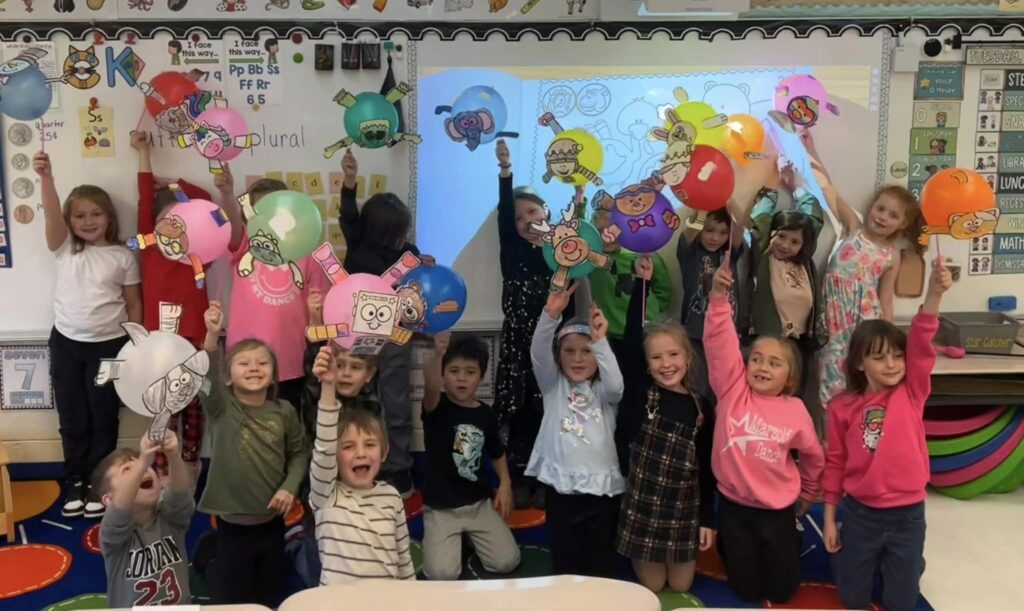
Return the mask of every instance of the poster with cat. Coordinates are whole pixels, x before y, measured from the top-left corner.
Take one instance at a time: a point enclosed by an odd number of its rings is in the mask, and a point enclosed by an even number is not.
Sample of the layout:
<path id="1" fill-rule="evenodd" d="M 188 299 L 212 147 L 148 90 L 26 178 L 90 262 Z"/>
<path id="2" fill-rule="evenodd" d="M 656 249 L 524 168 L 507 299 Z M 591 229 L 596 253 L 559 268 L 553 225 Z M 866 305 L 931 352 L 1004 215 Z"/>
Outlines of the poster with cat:
<path id="1" fill-rule="evenodd" d="M 63 76 L 63 71 L 59 65 L 60 60 L 64 57 L 57 57 L 55 43 L 48 41 L 33 41 L 29 42 L 3 42 L 0 46 L 0 63 L 12 60 L 24 51 L 35 48 L 45 54 L 33 53 L 32 57 L 39 57 L 36 61 L 38 68 L 45 74 L 47 78 L 58 79 Z M 50 107 L 50 111 L 60 109 L 60 87 L 52 87 L 53 93 Z"/>

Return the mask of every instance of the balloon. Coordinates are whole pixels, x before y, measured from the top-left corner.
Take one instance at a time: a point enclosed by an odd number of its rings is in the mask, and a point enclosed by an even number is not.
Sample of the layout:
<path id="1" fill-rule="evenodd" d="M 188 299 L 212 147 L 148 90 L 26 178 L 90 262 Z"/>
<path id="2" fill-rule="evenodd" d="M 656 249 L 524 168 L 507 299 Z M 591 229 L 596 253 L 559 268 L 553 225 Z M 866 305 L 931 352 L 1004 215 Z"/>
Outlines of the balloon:
<path id="1" fill-rule="evenodd" d="M 358 337 L 370 335 L 390 336 L 397 319 L 396 312 L 398 304 L 398 295 L 388 279 L 368 274 L 357 273 L 351 275 L 329 289 L 324 299 L 323 309 L 324 323 L 328 325 L 347 325 L 350 334 L 333 340 L 346 349 L 351 349 Z M 382 295 L 392 299 L 392 309 L 389 314 L 386 307 L 367 307 L 356 316 L 357 296 L 361 292 Z M 365 332 L 373 325 L 377 325 L 374 333 Z"/>
<path id="2" fill-rule="evenodd" d="M 694 140 L 694 144 L 703 144 L 719 148 L 725 133 L 725 127 L 718 112 L 707 103 L 696 101 L 687 101 L 676 106 L 674 110 L 677 119 L 681 122 L 688 123 L 693 126 L 696 134 Z M 665 127 L 671 133 L 674 122 L 666 120 Z"/>
<path id="3" fill-rule="evenodd" d="M 489 143 L 499 137 L 519 137 L 515 132 L 503 132 L 507 119 L 507 108 L 502 96 L 494 88 L 486 86 L 474 86 L 465 90 L 450 107 L 438 106 L 435 111 L 436 115 L 448 112 L 451 116 L 444 121 L 444 133 L 455 142 L 464 143 L 470 151 L 474 151 L 481 144 Z"/>
<path id="4" fill-rule="evenodd" d="M 231 227 L 220 207 L 210 201 L 197 199 L 192 200 L 174 205 L 156 227 L 157 237 L 159 241 L 162 226 L 177 225 L 183 234 L 184 254 L 197 256 L 204 265 L 222 257 L 228 250 L 231 233 Z M 190 265 L 189 257 L 168 257 Z M 161 252 L 168 256 L 162 248 Z"/>
<path id="5" fill-rule="evenodd" d="M 310 254 L 322 241 L 323 233 L 323 221 L 318 207 L 308 195 L 292 191 L 277 191 L 264 196 L 254 207 L 254 216 L 248 219 L 247 232 L 250 239 L 250 251 L 256 259 L 267 265 L 278 266 L 296 262 L 303 257 Z"/>
<path id="6" fill-rule="evenodd" d="M 575 279 L 586 277 L 598 267 L 585 256 L 589 253 L 603 253 L 603 244 L 600 234 L 594 226 L 588 222 L 579 220 L 578 237 L 584 240 L 586 244 L 581 244 L 571 236 L 567 239 L 557 240 L 558 227 L 555 228 L 559 253 L 556 261 L 555 247 L 549 242 L 545 242 L 543 248 L 543 256 L 550 269 L 555 272 L 563 265 L 569 269 L 568 278 Z"/>
<path id="7" fill-rule="evenodd" d="M 95 382 L 99 386 L 113 380 L 117 394 L 128 408 L 141 415 L 156 418 L 150 428 L 151 438 L 161 439 L 171 415 L 182 410 L 192 401 L 199 391 L 209 367 L 209 359 L 205 351 L 199 351 L 186 339 L 174 333 L 159 331 L 149 332 L 136 323 L 123 323 L 130 340 L 123 346 L 115 359 L 102 361 Z M 180 317 L 180 304 L 165 304 L 178 310 L 175 314 Z"/>
<path id="8" fill-rule="evenodd" d="M 921 209 L 928 228 L 949 228 L 952 221 L 951 217 L 956 214 L 967 214 L 996 208 L 995 195 L 992 188 L 982 176 L 973 170 L 958 168 L 949 168 L 941 170 L 935 174 L 924 184 L 921 194 Z"/>
<path id="9" fill-rule="evenodd" d="M 546 173 L 543 178 L 544 182 L 549 182 L 551 178 L 558 178 L 561 182 L 578 186 L 583 186 L 596 179 L 603 166 L 603 149 L 596 137 L 581 129 L 575 128 L 559 132 L 545 151 Z"/>
<path id="10" fill-rule="evenodd" d="M 595 204 L 601 208 L 610 209 L 610 223 L 615 226 L 618 236 L 616 241 L 624 248 L 639 253 L 651 253 L 657 251 L 670 241 L 674 232 L 679 226 L 679 219 L 673 210 L 671 203 L 659 190 L 645 184 L 635 184 L 625 188 L 613 198 L 602 191 L 595 195 Z"/>
<path id="11" fill-rule="evenodd" d="M 751 115 L 743 114 L 734 114 L 729 116 L 728 122 L 725 126 L 725 134 L 719 149 L 738 164 L 744 166 L 752 160 L 746 157 L 746 153 L 759 153 L 763 152 L 765 137 L 765 131 L 760 121 Z"/>
<path id="12" fill-rule="evenodd" d="M 833 104 L 829 102 L 828 95 L 823 84 L 810 74 L 797 74 L 783 79 L 776 87 L 774 99 L 774 109 L 787 115 L 796 126 L 810 127 L 816 124 L 820 118 L 822 112 L 827 109 L 834 115 L 839 115 L 838 110 Z"/>
<path id="13" fill-rule="evenodd" d="M 42 117 L 49 109 L 52 98 L 52 87 L 47 83 L 45 74 L 37 67 L 33 65 L 28 65 L 9 75 L 0 87 L 0 112 L 15 120 L 24 121 L 31 121 Z"/>
<path id="14" fill-rule="evenodd" d="M 200 91 L 197 85 L 179 72 L 167 71 L 159 74 L 148 83 L 148 88 L 145 99 L 146 108 L 148 113 L 155 118 L 164 111 L 179 106 L 187 97 Z"/>
<path id="15" fill-rule="evenodd" d="M 239 156 L 248 146 L 238 146 L 237 138 L 249 135 L 249 129 L 244 118 L 236 111 L 230 108 L 222 107 L 211 107 L 202 112 L 195 121 L 198 126 L 195 144 L 197 149 L 204 158 L 220 161 L 229 161 Z M 247 142 L 243 144 L 252 144 Z"/>
<path id="16" fill-rule="evenodd" d="M 399 117 L 396 107 L 381 94 L 373 92 L 365 92 L 355 95 L 355 103 L 346 109 L 344 116 L 344 124 L 347 135 L 354 140 L 355 144 L 370 149 L 380 148 L 388 144 L 397 132 Z M 385 121 L 387 125 L 374 130 L 368 127 Z"/>
<path id="17" fill-rule="evenodd" d="M 436 333 L 448 330 L 456 324 L 461 317 L 467 304 L 467 288 L 462 277 L 450 267 L 421 265 L 408 273 L 402 281 L 397 290 L 400 301 L 400 312 L 404 326 L 415 330 Z"/>
<path id="18" fill-rule="evenodd" d="M 690 161 L 691 165 L 689 172 L 679 185 L 672 187 L 672 191 L 683 204 L 691 209 L 711 211 L 725 207 L 735 185 L 734 171 L 729 161 L 722 152 L 709 146 L 697 145 L 693 150 Z"/>

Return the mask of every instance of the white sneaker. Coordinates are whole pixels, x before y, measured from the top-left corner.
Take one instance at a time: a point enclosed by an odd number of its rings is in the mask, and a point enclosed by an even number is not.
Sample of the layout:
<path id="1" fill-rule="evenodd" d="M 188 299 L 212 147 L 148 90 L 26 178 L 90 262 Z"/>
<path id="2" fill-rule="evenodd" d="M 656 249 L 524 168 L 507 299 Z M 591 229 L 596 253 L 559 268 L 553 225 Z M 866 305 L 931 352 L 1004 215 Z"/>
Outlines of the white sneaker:
<path id="1" fill-rule="evenodd" d="M 84 483 L 80 482 L 76 482 L 69 485 L 61 514 L 66 518 L 82 516 L 84 511 L 85 503 L 84 499 L 85 491 Z"/>
<path id="2" fill-rule="evenodd" d="M 100 501 L 90 500 L 84 505 L 84 517 L 90 519 L 95 519 L 102 518 L 105 512 L 105 507 Z"/>

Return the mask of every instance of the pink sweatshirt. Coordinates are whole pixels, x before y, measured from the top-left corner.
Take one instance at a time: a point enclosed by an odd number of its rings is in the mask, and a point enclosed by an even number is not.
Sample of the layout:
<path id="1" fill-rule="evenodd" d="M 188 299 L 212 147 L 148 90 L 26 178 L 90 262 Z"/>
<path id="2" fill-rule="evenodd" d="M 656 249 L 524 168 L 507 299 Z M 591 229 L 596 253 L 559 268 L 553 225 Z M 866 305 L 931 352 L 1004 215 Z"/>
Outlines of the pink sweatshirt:
<path id="1" fill-rule="evenodd" d="M 826 504 L 839 504 L 844 493 L 870 507 L 882 509 L 913 504 L 924 500 L 930 469 L 923 422 L 924 405 L 931 392 L 931 374 L 937 358 L 932 342 L 939 326 L 938 316 L 920 313 L 914 318 L 908 335 L 905 378 L 901 384 L 887 391 L 868 394 L 841 393 L 828 404 L 828 451 L 823 483 Z"/>
<path id="2" fill-rule="evenodd" d="M 704 343 L 710 384 L 718 399 L 713 447 L 712 468 L 717 479 L 719 492 L 736 503 L 756 508 L 777 510 L 793 505 L 799 497 L 814 501 L 820 492 L 820 478 L 824 465 L 824 454 L 808 412 L 800 398 L 784 396 L 772 397 L 754 393 L 746 381 L 746 369 L 727 296 L 714 295 L 711 299 L 704 323 Z M 800 461 L 798 465 L 790 453 L 797 449 Z"/>

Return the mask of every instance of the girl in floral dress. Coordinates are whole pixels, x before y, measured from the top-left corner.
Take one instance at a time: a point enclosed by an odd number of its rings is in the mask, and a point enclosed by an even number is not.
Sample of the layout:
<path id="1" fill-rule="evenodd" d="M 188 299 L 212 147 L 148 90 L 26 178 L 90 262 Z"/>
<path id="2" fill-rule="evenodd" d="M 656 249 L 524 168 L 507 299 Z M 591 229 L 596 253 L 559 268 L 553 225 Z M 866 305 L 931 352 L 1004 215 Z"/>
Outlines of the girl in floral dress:
<path id="1" fill-rule="evenodd" d="M 832 185 L 811 139 L 805 136 L 804 141 L 812 161 L 812 167 L 822 184 L 826 200 L 836 213 L 842 225 L 842 241 L 829 259 L 822 286 L 825 303 L 825 318 L 829 341 L 819 354 L 820 398 L 823 406 L 845 389 L 844 362 L 854 328 L 860 321 L 876 319 L 892 320 L 896 277 L 899 269 L 901 241 L 919 253 L 923 250 L 919 242 L 924 222 L 919 205 L 913 194 L 901 186 L 890 185 L 878 190 L 862 222 Z"/>

